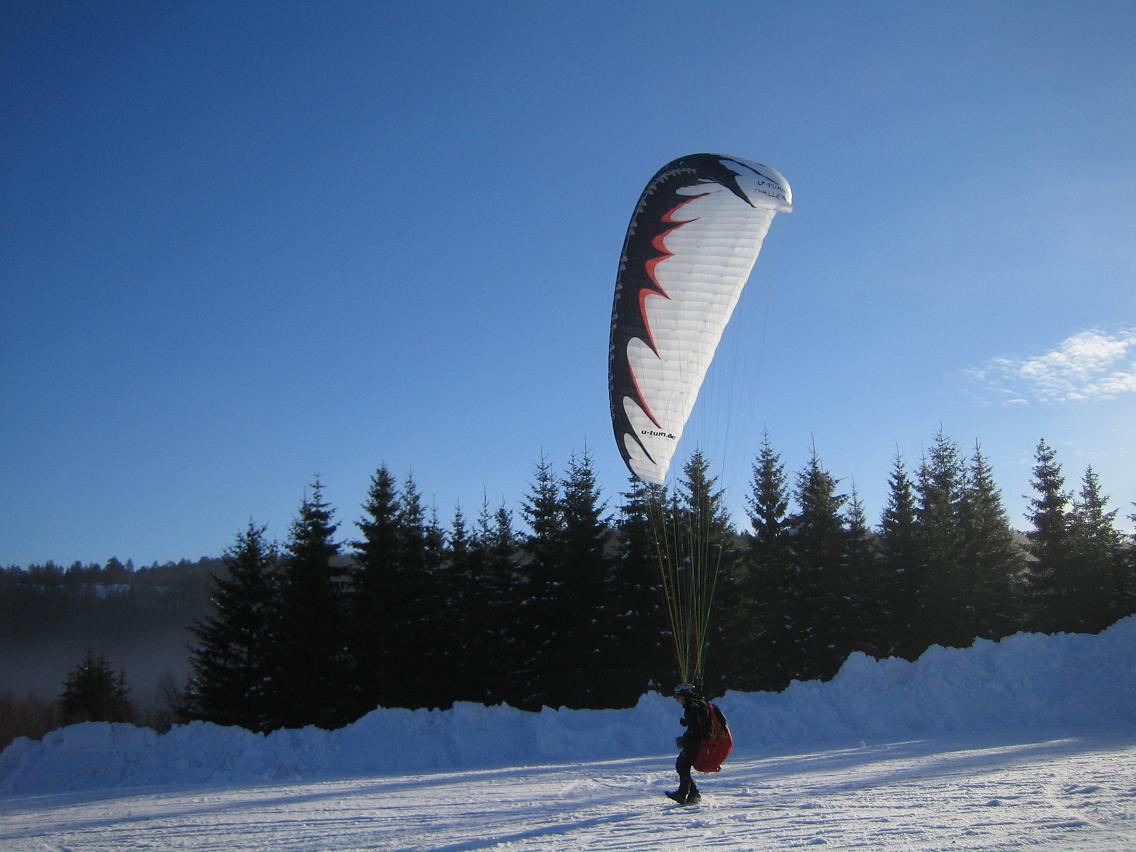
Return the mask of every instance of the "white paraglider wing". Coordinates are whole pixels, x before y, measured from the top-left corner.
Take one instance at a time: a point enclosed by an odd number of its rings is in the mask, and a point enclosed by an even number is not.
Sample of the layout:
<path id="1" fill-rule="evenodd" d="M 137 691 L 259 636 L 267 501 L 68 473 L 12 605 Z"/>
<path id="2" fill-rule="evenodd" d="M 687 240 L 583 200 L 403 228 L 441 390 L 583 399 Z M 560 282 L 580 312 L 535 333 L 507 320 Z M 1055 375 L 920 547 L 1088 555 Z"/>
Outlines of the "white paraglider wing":
<path id="1" fill-rule="evenodd" d="M 659 171 L 644 191 L 628 229 L 616 284 L 609 352 L 609 392 L 616 442 L 631 472 L 645 482 L 662 484 L 720 339 L 748 279 L 775 213 L 792 208 L 791 190 L 785 178 L 768 166 L 720 155 L 700 154 L 677 159 Z"/>

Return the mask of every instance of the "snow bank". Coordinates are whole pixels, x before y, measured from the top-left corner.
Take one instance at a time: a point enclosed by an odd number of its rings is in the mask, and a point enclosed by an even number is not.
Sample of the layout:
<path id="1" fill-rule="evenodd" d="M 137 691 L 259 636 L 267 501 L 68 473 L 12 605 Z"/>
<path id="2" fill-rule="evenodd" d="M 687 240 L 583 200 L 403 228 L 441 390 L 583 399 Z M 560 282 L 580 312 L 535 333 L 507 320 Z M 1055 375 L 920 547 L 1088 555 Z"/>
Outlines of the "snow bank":
<path id="1" fill-rule="evenodd" d="M 346 728 L 331 732 L 310 728 L 261 734 L 199 722 L 175 728 L 164 735 L 130 725 L 89 723 L 56 730 L 37 743 L 21 737 L 0 753 L 0 793 L 27 793 L 128 786 L 249 783 L 642 756 L 667 753 L 678 730 L 678 707 L 667 697 L 650 693 L 630 710 L 544 710 L 539 713 L 462 703 L 447 711 L 376 710 Z M 1132 729 L 1136 722 L 1136 616 L 1129 617 L 1098 636 L 1021 634 L 996 642 L 980 640 L 969 649 L 930 648 L 917 662 L 852 655 L 831 683 L 794 683 L 782 693 L 727 693 L 719 702 L 731 722 L 741 755 L 812 746 L 895 740 L 945 733 L 1083 727 Z"/>

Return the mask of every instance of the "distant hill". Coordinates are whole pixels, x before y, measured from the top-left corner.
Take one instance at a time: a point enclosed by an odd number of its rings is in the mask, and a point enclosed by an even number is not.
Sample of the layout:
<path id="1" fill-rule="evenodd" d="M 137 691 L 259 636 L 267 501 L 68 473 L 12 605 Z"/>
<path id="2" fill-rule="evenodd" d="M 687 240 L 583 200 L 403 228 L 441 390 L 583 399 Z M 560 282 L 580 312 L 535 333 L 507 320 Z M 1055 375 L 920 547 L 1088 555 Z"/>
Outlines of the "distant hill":
<path id="1" fill-rule="evenodd" d="M 53 565 L 0 569 L 0 693 L 9 692 L 17 696 L 33 694 L 50 701 L 60 694 L 65 676 L 79 663 L 88 650 L 106 657 L 115 669 L 123 670 L 134 701 L 141 709 L 155 701 L 164 678 L 182 688 L 189 674 L 190 625 L 210 614 L 211 574 L 225 571 L 221 560 L 207 558 L 134 570 L 114 560 L 106 566 L 75 566 L 65 569 Z"/>

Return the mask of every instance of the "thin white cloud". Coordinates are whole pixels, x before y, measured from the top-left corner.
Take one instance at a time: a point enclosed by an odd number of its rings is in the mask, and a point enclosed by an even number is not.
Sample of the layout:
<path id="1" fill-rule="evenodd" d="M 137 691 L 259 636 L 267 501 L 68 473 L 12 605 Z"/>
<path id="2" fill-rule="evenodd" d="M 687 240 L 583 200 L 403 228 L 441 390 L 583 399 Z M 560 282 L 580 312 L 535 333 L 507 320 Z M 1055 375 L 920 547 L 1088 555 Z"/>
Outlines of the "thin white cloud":
<path id="1" fill-rule="evenodd" d="M 1128 394 L 1136 394 L 1136 329 L 1127 329 L 1112 333 L 1092 329 L 1070 336 L 1052 351 L 1023 359 L 1001 357 L 993 359 L 983 367 L 966 371 L 970 378 L 983 386 L 1003 404 L 1019 405 L 1028 402 L 1060 403 L 1112 399 Z"/>

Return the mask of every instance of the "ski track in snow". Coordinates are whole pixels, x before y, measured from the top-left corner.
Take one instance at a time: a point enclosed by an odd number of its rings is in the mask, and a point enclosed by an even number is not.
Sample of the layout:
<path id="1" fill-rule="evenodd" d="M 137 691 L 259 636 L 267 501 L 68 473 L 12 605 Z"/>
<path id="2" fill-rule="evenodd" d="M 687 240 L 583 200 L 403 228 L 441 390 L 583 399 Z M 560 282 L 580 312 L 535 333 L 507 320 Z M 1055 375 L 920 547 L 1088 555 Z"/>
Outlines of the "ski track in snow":
<path id="1" fill-rule="evenodd" d="M 985 734 L 770 756 L 736 755 L 719 775 L 698 776 L 706 799 L 697 808 L 672 805 L 661 794 L 675 782 L 670 755 L 622 760 L 234 787 L 150 788 L 16 796 L 0 803 L 0 847 L 6 849 L 436 849 L 535 848 L 644 850 L 664 848 L 787 849 L 821 845 L 845 849 L 1010 849 L 1019 848 L 1116 850 L 1136 848 L 1136 733 L 1083 732 L 1077 735 L 1014 741 Z"/>

